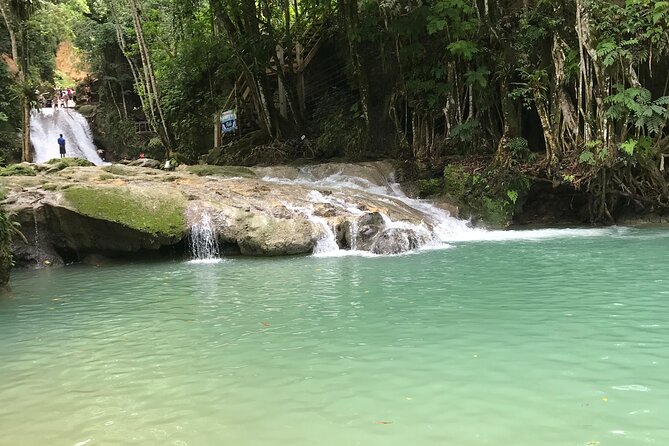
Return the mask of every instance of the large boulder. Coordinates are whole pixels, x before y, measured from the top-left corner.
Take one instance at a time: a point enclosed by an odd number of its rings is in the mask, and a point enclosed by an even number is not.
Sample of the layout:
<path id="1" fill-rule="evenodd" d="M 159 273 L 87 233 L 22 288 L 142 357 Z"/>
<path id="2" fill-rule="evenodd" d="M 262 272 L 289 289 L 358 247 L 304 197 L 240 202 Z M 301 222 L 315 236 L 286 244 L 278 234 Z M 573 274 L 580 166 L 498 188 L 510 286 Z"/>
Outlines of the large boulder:
<path id="1" fill-rule="evenodd" d="M 232 236 L 238 245 L 242 254 L 247 255 L 254 255 L 275 256 L 284 255 L 307 254 L 312 252 L 319 234 L 317 228 L 306 219 L 297 216 L 291 219 L 277 218 L 261 214 L 255 214 L 248 211 L 240 211 L 233 226 L 235 234 Z"/>
<path id="2" fill-rule="evenodd" d="M 418 248 L 426 242 L 413 230 L 404 228 L 391 228 L 383 231 L 374 240 L 371 250 L 373 253 L 381 255 L 392 255 L 407 252 Z"/>
<path id="3" fill-rule="evenodd" d="M 36 191 L 18 196 L 8 202 L 9 209 L 13 210 L 25 239 L 14 238 L 13 251 L 18 265 L 29 266 L 61 265 L 66 261 L 78 261 L 89 253 L 124 254 L 154 250 L 178 243 L 186 233 L 184 212 L 186 197 L 177 190 L 164 186 L 146 190 L 141 187 L 90 186 L 71 186 L 61 191 Z"/>
<path id="4" fill-rule="evenodd" d="M 365 214 L 357 220 L 356 227 L 348 226 L 350 227 L 347 239 L 349 246 L 355 244 L 358 250 L 371 251 L 376 237 L 385 229 L 385 223 L 382 215 L 378 211 Z M 354 236 L 352 234 L 351 229 L 356 232 Z M 353 239 L 355 236 L 355 242 Z"/>

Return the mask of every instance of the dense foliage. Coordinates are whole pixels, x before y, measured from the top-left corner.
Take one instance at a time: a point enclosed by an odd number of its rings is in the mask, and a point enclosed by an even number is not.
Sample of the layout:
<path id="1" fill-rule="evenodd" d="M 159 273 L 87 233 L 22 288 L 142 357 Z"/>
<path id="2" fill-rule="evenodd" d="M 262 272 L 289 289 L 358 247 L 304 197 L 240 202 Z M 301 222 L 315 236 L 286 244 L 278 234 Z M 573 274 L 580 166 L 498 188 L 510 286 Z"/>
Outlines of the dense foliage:
<path id="1" fill-rule="evenodd" d="M 257 131 L 265 135 L 263 155 L 284 161 L 297 157 L 395 157 L 411 162 L 415 174 L 436 175 L 455 157 L 477 157 L 485 170 L 473 177 L 467 193 L 491 193 L 512 209 L 529 186 L 529 178 L 539 178 L 589 194 L 591 220 L 612 221 L 619 207 L 631 204 L 642 210 L 669 208 L 669 193 L 665 172 L 665 154 L 669 154 L 669 96 L 666 72 L 669 68 L 669 2 L 656 0 L 285 0 L 273 2 L 266 0 L 0 0 L 15 17 L 4 25 L 27 24 L 29 33 L 14 25 L 21 52 L 34 54 L 25 82 L 54 81 L 51 55 L 60 39 L 71 39 L 86 56 L 100 103 L 98 118 L 113 140 L 125 145 L 138 145 L 131 128 L 137 119 L 147 119 L 155 137 L 146 146 L 153 154 L 193 161 L 231 138 L 222 139 L 216 120 L 223 109 L 236 108 L 244 134 Z M 10 104 L 22 95 L 3 88 L 0 103 Z M 16 122 L 16 104 L 0 114 L 0 121 Z M 231 159 L 242 146 L 232 143 L 225 159 Z M 1 35 L 2 51 L 10 55 L 8 36 Z M 276 141 L 292 144 L 289 150 Z M 0 83 L 8 77 L 0 70 Z"/>

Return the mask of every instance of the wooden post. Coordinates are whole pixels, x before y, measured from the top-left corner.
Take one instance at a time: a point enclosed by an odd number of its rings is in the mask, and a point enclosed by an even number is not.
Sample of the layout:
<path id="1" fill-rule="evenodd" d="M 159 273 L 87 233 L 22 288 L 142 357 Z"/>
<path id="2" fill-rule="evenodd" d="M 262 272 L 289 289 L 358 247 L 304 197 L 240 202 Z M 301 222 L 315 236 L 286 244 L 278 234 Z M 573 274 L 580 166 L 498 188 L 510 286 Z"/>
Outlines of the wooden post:
<path id="1" fill-rule="evenodd" d="M 220 112 L 216 112 L 214 116 L 214 137 L 213 148 L 215 149 L 220 146 L 221 138 L 221 127 L 220 116 L 221 116 Z"/>
<path id="2" fill-rule="evenodd" d="M 214 128 L 213 139 L 214 137 L 213 145 L 213 149 L 220 147 L 221 143 L 221 123 L 220 119 L 221 115 L 221 112 L 217 110 L 214 116 Z M 212 24 L 212 32 L 214 37 L 218 38 L 220 34 L 219 26 L 214 14 L 212 10 L 211 22 Z M 227 108 L 227 103 L 223 106 Z M 236 89 L 236 80 L 234 86 Z"/>
<path id="3" fill-rule="evenodd" d="M 301 43 L 297 41 L 295 55 L 296 53 L 297 71 L 297 92 L 300 110 L 303 116 L 306 108 L 305 103 L 305 93 L 304 70 L 304 59 L 303 55 L 304 49 Z"/>
<path id="4" fill-rule="evenodd" d="M 279 106 L 279 110 L 282 117 L 287 118 L 288 116 L 287 96 L 286 89 L 281 76 L 278 76 L 278 84 Z M 282 70 L 285 74 L 285 67 L 284 50 L 281 45 L 277 45 L 276 51 L 278 58 L 277 65 L 277 70 Z"/>

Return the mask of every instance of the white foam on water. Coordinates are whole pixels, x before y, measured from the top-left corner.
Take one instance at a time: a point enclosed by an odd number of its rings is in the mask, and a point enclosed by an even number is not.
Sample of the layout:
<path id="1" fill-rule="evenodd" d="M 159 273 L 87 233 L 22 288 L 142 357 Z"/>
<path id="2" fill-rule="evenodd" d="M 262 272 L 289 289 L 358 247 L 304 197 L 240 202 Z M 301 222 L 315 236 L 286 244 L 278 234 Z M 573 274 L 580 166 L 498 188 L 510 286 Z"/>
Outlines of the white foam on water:
<path id="1" fill-rule="evenodd" d="M 471 231 L 456 234 L 447 241 L 454 242 L 466 242 L 525 241 L 566 238 L 599 237 L 616 235 L 619 232 L 612 228 L 587 228 L 583 229 L 577 228 L 553 229 L 517 230 L 487 230 L 479 228 L 471 228 Z"/>
<path id="2" fill-rule="evenodd" d="M 338 249 L 336 250 L 318 252 L 314 251 L 313 257 L 322 258 L 329 258 L 352 257 L 363 257 L 368 258 L 381 257 L 385 257 L 368 251 L 356 250 L 344 250 Z"/>
<path id="3" fill-rule="evenodd" d="M 73 109 L 62 109 L 45 108 L 31 111 L 30 129 L 31 133 L 31 140 L 34 150 L 34 162 L 43 163 L 52 159 L 60 157 L 58 142 L 59 135 L 63 134 L 66 144 L 66 156 L 85 159 L 97 165 L 104 165 L 109 164 L 102 161 L 93 142 L 92 133 L 88 122 L 85 117 Z"/>
<path id="4" fill-rule="evenodd" d="M 189 264 L 203 265 L 212 264 L 216 264 L 221 263 L 227 261 L 224 259 L 220 258 L 216 258 L 214 259 L 194 259 L 187 262 Z"/>
<path id="5" fill-rule="evenodd" d="M 647 392 L 650 390 L 648 387 L 641 385 L 634 384 L 630 385 L 613 386 L 612 389 L 622 391 L 632 391 L 643 392 Z"/>

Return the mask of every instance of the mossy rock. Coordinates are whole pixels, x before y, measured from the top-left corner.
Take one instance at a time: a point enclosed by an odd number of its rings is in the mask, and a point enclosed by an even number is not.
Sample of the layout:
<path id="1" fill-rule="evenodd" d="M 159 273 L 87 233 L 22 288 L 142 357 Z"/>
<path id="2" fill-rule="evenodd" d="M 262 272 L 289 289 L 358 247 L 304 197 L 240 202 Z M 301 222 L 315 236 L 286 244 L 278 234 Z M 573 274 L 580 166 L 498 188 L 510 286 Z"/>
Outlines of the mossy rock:
<path id="1" fill-rule="evenodd" d="M 95 164 L 85 159 L 79 158 L 67 157 L 65 158 L 55 158 L 48 161 L 47 160 L 47 164 L 54 165 L 64 165 L 63 169 L 64 167 L 88 167 L 95 166 Z"/>
<path id="2" fill-rule="evenodd" d="M 0 176 L 36 176 L 37 172 L 33 167 L 27 165 L 21 164 L 13 164 L 8 166 L 0 168 Z"/>
<path id="3" fill-rule="evenodd" d="M 233 177 L 254 178 L 258 176 L 250 169 L 240 166 L 228 166 L 206 165 L 193 165 L 188 167 L 185 169 L 189 172 L 199 176 L 214 176 Z"/>
<path id="4" fill-rule="evenodd" d="M 45 170 L 45 174 L 51 174 L 59 172 L 67 168 L 72 167 L 90 167 L 95 165 L 87 160 L 79 158 L 64 158 L 60 159 L 53 159 L 46 162 L 51 166 Z"/>
<path id="5" fill-rule="evenodd" d="M 107 172 L 115 175 L 124 176 L 137 176 L 138 172 L 126 166 L 117 164 L 114 164 L 109 166 L 104 167 L 103 170 Z"/>
<path id="6" fill-rule="evenodd" d="M 83 187 L 75 186 L 63 191 L 64 198 L 80 213 L 87 216 L 102 220 L 112 221 L 146 233 L 171 237 L 181 237 L 186 232 L 185 209 L 187 200 L 183 194 L 172 189 L 168 190 L 154 189 L 150 190 L 127 187 Z"/>

